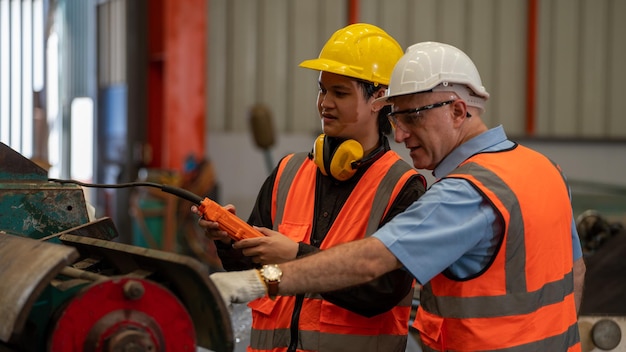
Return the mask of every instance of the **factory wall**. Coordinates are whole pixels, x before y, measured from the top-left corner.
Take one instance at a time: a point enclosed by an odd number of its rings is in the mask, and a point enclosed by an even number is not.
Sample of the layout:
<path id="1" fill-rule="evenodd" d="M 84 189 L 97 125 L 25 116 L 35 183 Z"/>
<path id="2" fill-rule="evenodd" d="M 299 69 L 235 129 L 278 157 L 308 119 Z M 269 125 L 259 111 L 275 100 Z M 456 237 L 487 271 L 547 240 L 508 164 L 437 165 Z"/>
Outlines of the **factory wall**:
<path id="1" fill-rule="evenodd" d="M 626 2 L 621 0 L 215 0 L 58 0 L 48 18 L 58 38 L 59 70 L 58 124 L 49 124 L 59 133 L 61 176 L 70 176 L 71 151 L 69 121 L 80 116 L 70 116 L 70 102 L 77 97 L 91 97 L 96 107 L 95 177 L 98 182 L 123 182 L 135 180 L 139 167 L 181 168 L 184 151 L 200 149 L 215 164 L 222 202 L 237 204 L 245 218 L 268 171 L 267 161 L 274 163 L 287 152 L 309 150 L 321 127 L 314 104 L 317 91 L 317 72 L 297 67 L 302 60 L 316 57 L 329 35 L 352 21 L 370 22 L 390 32 L 404 48 L 417 41 L 434 40 L 457 45 L 473 58 L 491 95 L 484 118 L 489 126 L 503 125 L 511 137 L 546 152 L 563 166 L 570 178 L 622 186 L 625 161 L 626 121 L 620 114 L 621 83 L 626 81 L 626 42 L 622 38 L 626 25 L 620 18 L 626 11 Z M 14 103 L 23 90 L 12 88 L 18 77 L 27 80 L 28 74 L 17 74 L 23 60 L 14 55 L 19 51 L 27 58 L 27 34 L 20 37 L 16 19 L 31 4 L 42 4 L 42 0 L 20 1 L 0 0 L 0 138 L 29 156 L 44 157 L 31 152 L 18 135 L 30 135 L 29 129 L 6 128 L 26 122 L 32 104 L 27 93 L 21 103 Z M 271 150 L 259 150 L 252 140 L 249 121 L 250 109 L 260 103 L 269 107 L 276 137 Z M 118 192 L 119 223 L 126 218 L 127 197 Z M 40 145 L 48 144 L 40 132 L 35 139 Z M 172 5 L 181 6 L 186 11 L 173 11 Z M 153 51 L 154 41 L 165 46 Z M 73 165 L 82 165 L 85 160 L 77 159 Z M 48 112 L 48 122 L 57 115 Z M 394 146 L 405 156 L 403 146 Z M 188 64 L 200 60 L 200 67 Z"/>
<path id="2" fill-rule="evenodd" d="M 359 0 L 358 21 L 375 24 L 389 32 L 405 48 L 414 43 L 429 40 L 446 42 L 462 49 L 472 57 L 481 74 L 484 85 L 491 94 L 490 106 L 484 117 L 491 126 L 501 122 L 511 134 L 540 137 L 595 138 L 626 138 L 626 121 L 619 116 L 620 84 L 626 80 L 626 43 L 620 34 L 626 33 L 626 23 L 620 19 L 626 11 L 626 2 L 614 0 L 388 0 Z M 334 31 L 347 25 L 350 1 L 332 0 L 210 0 L 208 8 L 208 39 L 207 108 L 210 131 L 239 132 L 248 129 L 247 116 L 252 104 L 263 103 L 272 108 L 277 130 L 282 133 L 313 133 L 319 131 L 319 124 L 314 107 L 317 73 L 297 66 L 301 61 L 316 57 L 324 43 Z"/>
<path id="3" fill-rule="evenodd" d="M 626 2 L 615 0 L 506 0 L 363 0 L 355 2 L 330 0 L 309 1 L 305 0 L 210 0 L 208 8 L 208 42 L 206 154 L 216 166 L 221 202 L 235 204 L 244 219 L 248 215 L 260 186 L 268 173 L 265 161 L 269 153 L 274 163 L 287 152 L 309 150 L 320 129 L 315 103 L 317 91 L 317 72 L 298 68 L 299 61 L 316 57 L 324 43 L 334 31 L 346 25 L 348 18 L 353 18 L 380 26 L 394 36 L 403 47 L 419 41 L 442 41 L 459 47 L 471 56 L 481 73 L 483 84 L 491 95 L 484 118 L 489 126 L 503 125 L 510 136 L 545 153 L 560 163 L 571 179 L 626 186 L 622 176 L 626 170 L 626 120 L 619 114 L 620 96 L 619 84 L 626 80 L 626 43 L 619 33 L 626 33 L 626 24 L 619 17 L 626 12 Z M 257 148 L 251 136 L 249 118 L 251 107 L 260 103 L 267 105 L 272 113 L 276 144 L 269 152 Z M 410 161 L 403 147 L 396 144 L 395 148 Z"/>

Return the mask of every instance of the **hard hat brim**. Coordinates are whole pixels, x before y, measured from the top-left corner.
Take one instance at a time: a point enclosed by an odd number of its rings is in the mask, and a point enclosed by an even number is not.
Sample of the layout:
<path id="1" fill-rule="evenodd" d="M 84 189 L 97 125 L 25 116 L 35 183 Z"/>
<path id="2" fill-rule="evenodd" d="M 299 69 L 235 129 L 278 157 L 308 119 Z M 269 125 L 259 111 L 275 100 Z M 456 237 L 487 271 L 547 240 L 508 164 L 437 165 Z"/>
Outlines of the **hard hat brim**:
<path id="1" fill-rule="evenodd" d="M 322 58 L 318 58 L 316 59 L 306 60 L 300 63 L 299 67 L 320 71 L 328 72 L 345 76 L 378 84 L 387 85 L 390 83 L 381 80 L 373 81 L 364 76 L 363 72 L 363 68 L 346 65 L 336 61 Z"/>

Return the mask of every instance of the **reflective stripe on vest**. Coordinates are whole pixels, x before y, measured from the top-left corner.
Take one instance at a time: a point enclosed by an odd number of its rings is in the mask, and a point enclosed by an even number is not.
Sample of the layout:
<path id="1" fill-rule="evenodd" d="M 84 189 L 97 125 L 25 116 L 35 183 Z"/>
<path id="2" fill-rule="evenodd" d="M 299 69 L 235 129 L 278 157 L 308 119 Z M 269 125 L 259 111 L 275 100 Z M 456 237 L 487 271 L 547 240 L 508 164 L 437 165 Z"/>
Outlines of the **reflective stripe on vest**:
<path id="1" fill-rule="evenodd" d="M 298 349 L 316 351 L 404 351 L 407 339 L 409 318 L 413 293 L 412 289 L 404 300 L 390 311 L 368 318 L 349 311 L 324 300 L 318 294 L 306 294 L 302 306 L 298 336 Z M 394 151 L 388 151 L 365 172 L 346 201 L 321 245 L 322 249 L 368 236 L 375 231 L 399 192 L 411 176 L 418 172 L 404 162 Z M 274 227 L 295 241 L 309 243 L 315 199 L 314 185 L 318 167 L 301 152 L 284 158 L 279 166 L 273 192 L 272 211 Z M 272 301 L 265 297 L 251 302 L 253 324 L 249 351 L 271 350 L 280 351 L 290 343 L 291 316 L 296 301 L 293 296 L 280 296 Z"/>
<path id="2" fill-rule="evenodd" d="M 502 242 L 491 264 L 475 277 L 463 280 L 457 280 L 440 273 L 424 286 L 415 323 L 426 349 L 436 351 L 553 351 L 580 350 L 573 289 L 573 265 L 571 235 L 572 213 L 568 190 L 561 173 L 547 158 L 525 147 L 517 146 L 511 150 L 495 153 L 483 153 L 472 157 L 446 177 L 466 179 L 491 203 L 505 226 Z M 551 202 L 545 201 L 547 194 Z M 526 165 L 534 165 L 531 170 Z"/>
<path id="3" fill-rule="evenodd" d="M 282 221 L 284 210 L 284 205 L 292 182 L 298 170 L 304 161 L 308 159 L 308 153 L 298 153 L 294 154 L 291 154 L 285 157 L 283 161 L 279 165 L 274 187 L 273 191 L 271 213 L 273 221 L 273 228 L 276 232 L 278 226 Z"/>
<path id="4" fill-rule="evenodd" d="M 577 324 L 573 324 L 565 333 L 547 338 L 543 340 L 507 348 L 499 349 L 492 349 L 488 352 L 541 352 L 545 351 L 564 352 L 578 352 L 582 350 L 579 342 L 578 344 L 578 335 L 579 333 Z M 421 347 L 423 352 L 438 352 L 442 349 L 435 349 L 423 344 Z M 446 349 L 447 352 L 464 351 L 472 351 L 467 349 L 458 350 Z"/>
<path id="5" fill-rule="evenodd" d="M 393 351 L 404 352 L 406 347 L 408 328 L 408 318 L 411 308 L 412 294 L 407 296 L 392 310 L 393 314 L 385 313 L 369 318 L 357 314 L 351 313 L 323 300 L 319 294 L 306 294 L 303 306 L 309 309 L 309 314 L 301 316 L 298 337 L 298 351 L 327 351 L 360 352 L 375 351 L 382 352 Z M 261 322 L 274 321 L 278 327 L 265 329 L 257 329 L 253 327 L 250 338 L 250 347 L 247 351 L 284 351 L 289 344 L 291 335 L 290 328 L 291 313 L 294 303 L 293 297 L 278 297 L 276 303 L 267 314 L 258 313 L 268 306 L 257 306 L 252 315 Z M 288 313 L 284 314 L 271 315 L 281 311 Z M 356 328 L 360 328 L 360 334 L 355 333 Z M 401 334 L 394 333 L 394 331 L 405 331 Z"/>

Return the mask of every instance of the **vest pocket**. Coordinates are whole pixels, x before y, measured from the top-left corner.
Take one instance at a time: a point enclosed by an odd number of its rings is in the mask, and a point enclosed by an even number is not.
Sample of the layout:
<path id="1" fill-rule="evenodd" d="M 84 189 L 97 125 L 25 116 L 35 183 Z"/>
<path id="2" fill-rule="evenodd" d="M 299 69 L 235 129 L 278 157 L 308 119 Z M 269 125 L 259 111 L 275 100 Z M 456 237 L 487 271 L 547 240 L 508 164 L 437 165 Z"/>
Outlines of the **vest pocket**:
<path id="1" fill-rule="evenodd" d="M 386 315 L 383 314 L 368 318 L 345 309 L 324 300 L 322 300 L 321 304 L 320 319 L 320 323 L 337 326 L 353 327 L 363 329 L 377 331 L 383 322 L 386 320 L 382 317 Z"/>
<path id="2" fill-rule="evenodd" d="M 297 242 L 303 242 L 310 243 L 309 239 L 311 224 L 300 224 L 285 222 L 278 225 L 278 232 L 285 235 L 291 239 Z"/>
<path id="3" fill-rule="evenodd" d="M 434 315 L 426 311 L 420 306 L 416 317 L 413 326 L 415 328 L 419 331 L 421 340 L 426 344 L 430 345 L 434 345 L 439 344 L 441 340 L 444 318 Z"/>
<path id="4" fill-rule="evenodd" d="M 266 315 L 270 315 L 276 306 L 277 302 L 276 300 L 272 300 L 266 297 L 262 297 L 254 300 L 248 303 L 248 307 L 254 311 L 261 314 Z"/>

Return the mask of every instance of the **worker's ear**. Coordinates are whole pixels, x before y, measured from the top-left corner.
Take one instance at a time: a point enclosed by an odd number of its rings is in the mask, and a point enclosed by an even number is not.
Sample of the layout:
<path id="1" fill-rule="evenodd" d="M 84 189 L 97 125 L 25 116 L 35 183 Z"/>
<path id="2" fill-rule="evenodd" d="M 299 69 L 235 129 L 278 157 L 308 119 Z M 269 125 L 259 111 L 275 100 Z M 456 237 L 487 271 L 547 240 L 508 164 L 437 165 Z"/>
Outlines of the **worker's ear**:
<path id="1" fill-rule="evenodd" d="M 469 113 L 467 105 L 465 101 L 461 99 L 457 99 L 453 104 L 453 114 L 454 120 L 460 123 L 464 121 L 465 118 L 470 118 L 471 114 Z"/>
<path id="2" fill-rule="evenodd" d="M 380 86 L 379 88 L 373 95 L 374 98 L 377 99 L 382 97 L 385 96 L 386 92 L 388 88 L 385 86 Z"/>
<path id="3" fill-rule="evenodd" d="M 375 112 L 379 112 L 384 106 L 388 105 L 388 103 L 381 101 L 375 101 L 378 99 L 385 96 L 386 94 L 387 88 L 382 86 L 380 90 L 379 88 L 370 98 L 375 100 L 372 103 L 372 110 Z"/>

